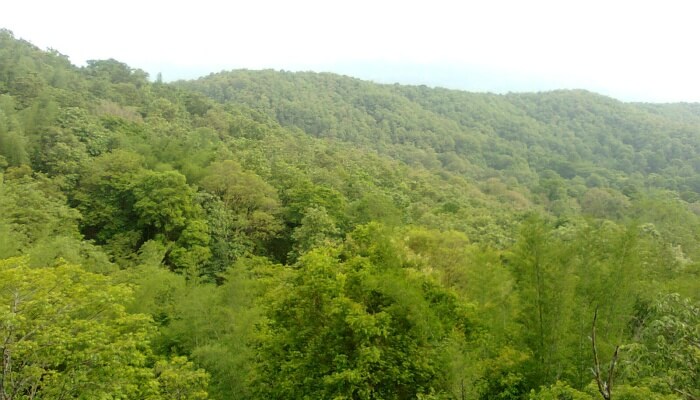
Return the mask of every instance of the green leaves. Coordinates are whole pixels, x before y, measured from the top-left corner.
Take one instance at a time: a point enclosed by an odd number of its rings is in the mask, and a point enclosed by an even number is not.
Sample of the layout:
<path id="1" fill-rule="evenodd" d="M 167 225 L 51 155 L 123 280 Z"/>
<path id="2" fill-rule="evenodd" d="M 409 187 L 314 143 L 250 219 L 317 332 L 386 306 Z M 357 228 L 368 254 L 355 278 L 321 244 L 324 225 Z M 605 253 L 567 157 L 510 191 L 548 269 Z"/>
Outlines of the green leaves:
<path id="1" fill-rule="evenodd" d="M 454 331 L 460 332 L 464 341 L 470 327 L 466 310 L 452 293 L 433 283 L 424 275 L 391 263 L 385 264 L 383 259 L 391 250 L 387 248 L 367 259 L 349 249 L 344 252 L 342 260 L 338 258 L 338 248 L 322 247 L 302 255 L 295 266 L 296 270 L 267 296 L 268 320 L 256 342 L 259 358 L 254 383 L 259 397 L 288 398 L 402 398 L 446 392 L 446 388 L 440 363 L 445 355 L 442 350 Z M 360 229 L 358 236 L 365 237 L 368 233 Z"/>
<path id="2" fill-rule="evenodd" d="M 244 242 L 252 252 L 260 252 L 266 242 L 274 238 L 282 228 L 282 224 L 280 220 L 280 203 L 275 189 L 252 171 L 244 171 L 237 162 L 230 160 L 212 163 L 208 168 L 206 176 L 199 182 L 204 190 L 219 197 L 225 207 L 230 213 L 231 232 L 221 232 L 221 234 L 234 236 L 229 240 Z"/>
<path id="3" fill-rule="evenodd" d="M 163 360 L 157 362 L 155 366 L 155 372 L 158 382 L 160 393 L 164 399 L 185 400 L 200 400 L 207 399 L 208 395 L 206 390 L 209 378 L 207 374 L 202 370 L 195 370 L 193 363 L 188 361 L 186 357 L 175 357 L 167 361 Z"/>
<path id="4" fill-rule="evenodd" d="M 171 239 L 184 228 L 187 216 L 193 212 L 192 197 L 192 190 L 186 183 L 185 177 L 181 174 L 174 171 L 169 171 L 160 173 L 149 171 L 138 177 L 133 189 L 135 200 L 133 207 L 138 216 L 137 224 L 146 229 L 154 229 L 157 234 L 162 234 Z"/>
<path id="5" fill-rule="evenodd" d="M 42 390 L 41 398 L 54 398 L 59 388 L 76 387 L 63 398 L 204 398 L 208 378 L 216 398 L 456 398 L 508 399 L 539 398 L 582 398 L 590 394 L 589 314 L 600 307 L 601 354 L 616 343 L 628 343 L 621 354 L 629 362 L 613 396 L 620 399 L 696 397 L 696 304 L 673 298 L 655 300 L 657 293 L 678 292 L 696 300 L 700 232 L 698 106 L 626 104 L 582 91 L 506 95 L 474 94 L 424 87 L 384 86 L 329 74 L 239 71 L 211 75 L 195 82 L 150 84 L 145 73 L 115 60 L 90 61 L 79 69 L 55 51 L 44 52 L 0 29 L 0 257 L 30 255 L 32 266 L 53 266 L 38 272 L 15 260 L 5 264 L 0 282 L 0 326 L 13 354 L 11 372 L 24 391 Z M 123 310 L 131 290 L 113 281 L 130 281 L 138 287 L 132 315 Z M 179 354 L 187 354 L 210 373 L 209 377 Z M 88 274 L 63 260 L 109 276 Z M 24 308 L 11 311 L 15 292 Z"/>
<path id="6" fill-rule="evenodd" d="M 657 299 L 641 312 L 637 327 L 638 340 L 625 347 L 623 355 L 626 360 L 622 365 L 625 376 L 632 381 L 640 381 L 646 383 L 649 387 L 687 399 L 694 399 L 700 397 L 700 305 L 677 294 L 670 294 Z"/>
<path id="7" fill-rule="evenodd" d="M 158 399 L 161 393 L 153 384 L 155 378 L 149 363 L 152 356 L 148 341 L 154 332 L 150 318 L 142 314 L 127 314 L 124 304 L 132 294 L 127 286 L 112 284 L 107 277 L 86 272 L 76 266 L 62 265 L 51 268 L 30 269 L 25 258 L 0 260 L 0 349 L 3 355 L 0 376 L 2 398 L 8 400 L 35 397 L 50 399 L 73 397 L 103 398 L 114 396 Z M 206 386 L 206 380 L 200 377 L 198 386 L 200 393 Z M 186 368 L 180 366 L 175 374 L 182 376 Z"/>
<path id="8" fill-rule="evenodd" d="M 195 192 L 186 182 L 185 176 L 175 171 L 158 172 L 143 170 L 140 165 L 142 159 L 132 153 L 121 151 L 102 155 L 92 160 L 84 170 L 74 197 L 84 216 L 83 231 L 102 244 L 107 244 L 115 258 L 122 263 L 128 263 L 140 246 L 153 239 L 168 247 L 164 263 L 175 269 L 186 271 L 193 277 L 198 277 L 205 262 L 209 259 L 211 252 L 208 248 L 209 240 L 209 231 L 202 208 L 195 202 Z"/>

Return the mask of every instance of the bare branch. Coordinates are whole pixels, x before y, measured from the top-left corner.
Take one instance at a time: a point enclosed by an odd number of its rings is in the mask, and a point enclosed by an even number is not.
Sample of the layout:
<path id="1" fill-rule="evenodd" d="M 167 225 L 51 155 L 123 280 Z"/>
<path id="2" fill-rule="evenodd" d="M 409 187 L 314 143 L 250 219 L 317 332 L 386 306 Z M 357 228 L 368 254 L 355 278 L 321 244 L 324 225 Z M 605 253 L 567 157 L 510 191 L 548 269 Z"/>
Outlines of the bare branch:
<path id="1" fill-rule="evenodd" d="M 607 385 L 609 397 L 612 391 L 613 385 L 613 381 L 614 369 L 616 365 L 618 357 L 619 351 L 620 346 L 618 344 L 615 349 L 613 357 L 610 363 L 610 364 L 608 372 Z"/>
<path id="2" fill-rule="evenodd" d="M 690 400 L 700 400 L 700 397 L 694 396 L 693 394 L 689 393 L 677 388 L 673 388 L 673 392 L 674 391 Z"/>
<path id="3" fill-rule="evenodd" d="M 596 383 L 599 391 L 605 400 L 610 400 L 609 393 L 607 390 L 606 386 L 603 382 L 600 377 L 600 366 L 599 359 L 597 351 L 596 336 L 596 327 L 598 311 L 598 307 L 596 307 L 592 327 L 592 334 L 591 336 L 593 353 L 594 357 L 594 365 L 593 372 Z"/>
<path id="4" fill-rule="evenodd" d="M 611 396 L 613 383 L 614 369 L 617 362 L 620 345 L 616 346 L 614 354 L 607 372 L 607 377 L 605 380 L 601 377 L 600 368 L 600 364 L 597 350 L 596 337 L 596 327 L 598 311 L 598 307 L 596 307 L 592 326 L 592 334 L 591 336 L 594 359 L 594 370 L 593 368 L 594 377 L 600 393 L 605 400 L 611 400 Z"/>

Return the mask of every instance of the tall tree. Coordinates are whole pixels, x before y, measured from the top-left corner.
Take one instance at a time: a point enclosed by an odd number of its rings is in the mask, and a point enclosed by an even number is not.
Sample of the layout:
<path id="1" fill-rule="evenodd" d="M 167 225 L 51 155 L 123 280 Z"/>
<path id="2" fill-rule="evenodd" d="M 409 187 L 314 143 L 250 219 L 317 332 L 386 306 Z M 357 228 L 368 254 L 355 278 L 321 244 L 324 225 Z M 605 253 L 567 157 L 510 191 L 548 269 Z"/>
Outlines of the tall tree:
<path id="1" fill-rule="evenodd" d="M 567 260 L 566 245 L 558 240 L 550 226 L 541 218 L 533 216 L 524 223 L 513 251 L 507 260 L 511 266 L 522 304 L 520 320 L 523 326 L 523 338 L 525 343 L 533 353 L 532 364 L 533 382 L 537 385 L 554 383 L 557 379 L 566 375 L 568 367 L 566 353 L 568 349 L 566 346 L 571 323 L 576 280 L 571 264 Z"/>
<path id="2" fill-rule="evenodd" d="M 192 391 L 201 394 L 176 398 L 199 399 L 206 398 L 206 373 L 176 359 L 173 363 L 159 363 L 154 371 L 149 341 L 154 332 L 152 322 L 145 314 L 127 314 L 124 303 L 131 297 L 131 290 L 125 285 L 113 284 L 108 277 L 85 272 L 77 266 L 63 265 L 52 268 L 29 268 L 25 259 L 0 260 L 0 350 L 2 354 L 0 373 L 0 400 L 84 398 L 110 398 L 119 397 L 153 399 L 171 398 L 171 381 L 181 379 L 190 382 Z"/>
<path id="3" fill-rule="evenodd" d="M 380 251 L 369 257 L 360 256 L 352 251 L 339 259 L 337 247 L 321 247 L 302 256 L 296 265 L 297 271 L 269 293 L 267 319 L 257 343 L 258 360 L 254 377 L 255 387 L 260 398 L 378 398 L 397 399 L 446 395 L 449 390 L 448 379 L 441 365 L 447 360 L 447 343 L 457 336 L 464 342 L 472 329 L 467 309 L 454 295 L 422 274 L 393 265 L 391 260 L 381 260 L 387 253 L 387 249 L 364 248 L 370 252 Z M 360 236 L 358 245 L 364 247 L 364 240 Z"/>

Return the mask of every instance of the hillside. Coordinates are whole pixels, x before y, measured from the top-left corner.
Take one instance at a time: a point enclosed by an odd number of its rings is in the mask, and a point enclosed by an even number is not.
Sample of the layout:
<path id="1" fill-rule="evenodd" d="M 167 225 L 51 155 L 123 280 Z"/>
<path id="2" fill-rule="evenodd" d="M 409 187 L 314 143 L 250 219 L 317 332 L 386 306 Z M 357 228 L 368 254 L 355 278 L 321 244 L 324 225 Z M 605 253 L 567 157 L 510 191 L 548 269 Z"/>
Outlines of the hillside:
<path id="1" fill-rule="evenodd" d="M 267 71 L 234 71 L 214 74 L 196 81 L 178 83 L 180 87 L 196 90 L 220 102 L 242 103 L 266 113 L 284 126 L 297 127 L 314 136 L 368 145 L 383 153 L 393 153 L 405 162 L 436 166 L 477 177 L 489 176 L 498 171 L 499 175 L 519 178 L 525 184 L 534 176 L 521 176 L 523 167 L 539 175 L 549 168 L 568 180 L 577 176 L 585 179 L 594 173 L 602 173 L 615 184 L 620 176 L 640 173 L 645 177 L 658 174 L 680 182 L 666 183 L 671 189 L 689 191 L 697 189 L 691 182 L 696 170 L 678 171 L 672 164 L 692 166 L 698 150 L 698 127 L 700 120 L 697 105 L 687 104 L 659 105 L 627 104 L 584 91 L 564 91 L 534 94 L 495 95 L 395 85 L 379 85 L 330 74 L 294 73 Z M 462 164 L 449 162 L 459 158 Z"/>
<path id="2" fill-rule="evenodd" d="M 339 75 L 266 71 L 229 71 L 171 84 L 150 81 L 146 73 L 115 60 L 93 60 L 78 68 L 56 51 L 44 51 L 0 29 L 0 341 L 3 353 L 0 400 L 40 394 L 40 398 L 126 398 L 249 399 L 288 398 L 501 399 L 600 398 L 589 370 L 595 365 L 589 338 L 596 311 L 599 356 L 606 365 L 620 344 L 614 396 L 621 399 L 693 399 L 700 396 L 700 365 L 697 350 L 700 321 L 700 106 L 696 104 L 628 104 L 585 91 L 492 95 L 417 86 L 381 85 Z"/>

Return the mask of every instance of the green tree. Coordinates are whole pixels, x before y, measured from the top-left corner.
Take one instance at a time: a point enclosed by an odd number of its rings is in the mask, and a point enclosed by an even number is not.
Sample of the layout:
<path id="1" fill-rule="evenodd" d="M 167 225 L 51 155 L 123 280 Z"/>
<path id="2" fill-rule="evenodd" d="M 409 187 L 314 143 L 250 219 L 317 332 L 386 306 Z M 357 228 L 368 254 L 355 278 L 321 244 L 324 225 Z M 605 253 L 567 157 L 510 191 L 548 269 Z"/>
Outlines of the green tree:
<path id="1" fill-rule="evenodd" d="M 629 201 L 625 196 L 618 192 L 610 189 L 602 189 L 597 187 L 588 190 L 583 196 L 580 201 L 583 214 L 590 215 L 599 218 L 606 218 L 615 220 L 621 218 L 629 207 Z"/>
<path id="2" fill-rule="evenodd" d="M 155 364 L 155 373 L 159 388 L 160 393 L 164 399 L 183 400 L 202 400 L 208 398 L 207 388 L 209 377 L 203 370 L 196 370 L 192 362 L 188 361 L 186 357 L 174 357 L 167 361 L 163 360 L 159 361 Z"/>
<path id="3" fill-rule="evenodd" d="M 9 168 L 0 180 L 0 229 L 3 238 L 0 242 L 0 258 L 30 254 L 32 265 L 53 265 L 59 258 L 74 263 L 81 263 L 87 270 L 106 272 L 113 267 L 106 256 L 97 246 L 83 240 L 78 228 L 80 214 L 66 204 L 66 196 L 61 192 L 60 187 L 55 181 L 39 173 L 33 173 L 29 167 L 25 166 Z"/>
<path id="4" fill-rule="evenodd" d="M 209 242 L 208 226 L 203 218 L 203 212 L 201 208 L 194 200 L 194 191 L 186 182 L 185 176 L 175 171 L 157 172 L 149 171 L 139 176 L 133 186 L 134 203 L 133 208 L 137 216 L 137 225 L 143 233 L 143 238 L 147 240 L 156 239 L 172 247 L 166 257 L 165 263 L 172 267 L 187 272 L 190 276 L 195 277 L 200 273 L 199 269 L 209 258 L 211 254 L 207 246 Z"/>
<path id="5" fill-rule="evenodd" d="M 106 153 L 92 159 L 83 166 L 78 184 L 73 196 L 73 203 L 83 216 L 81 228 L 87 238 L 95 241 L 99 244 L 106 244 L 115 236 L 135 229 L 137 221 L 137 216 L 133 205 L 135 200 L 131 187 L 142 173 L 143 158 L 134 153 L 122 150 Z"/>
<path id="6" fill-rule="evenodd" d="M 305 214 L 301 221 L 301 225 L 295 228 L 291 236 L 294 242 L 293 249 L 288 256 L 289 260 L 295 260 L 300 255 L 313 249 L 314 248 L 333 243 L 338 237 L 340 232 L 336 225 L 335 221 L 330 217 L 323 206 L 306 208 Z"/>
<path id="7" fill-rule="evenodd" d="M 564 382 L 558 381 L 554 384 L 547 387 L 543 387 L 536 393 L 532 390 L 529 397 L 530 400 L 592 400 L 595 398 L 588 394 L 572 388 Z"/>
<path id="8" fill-rule="evenodd" d="M 670 294 L 659 298 L 639 310 L 636 327 L 638 340 L 625 347 L 623 354 L 628 362 L 622 364 L 624 377 L 630 382 L 640 383 L 662 393 L 675 395 L 688 400 L 700 399 L 700 304 L 675 294 Z"/>
<path id="9" fill-rule="evenodd" d="M 240 241 L 253 252 L 260 252 L 266 242 L 274 238 L 282 228 L 279 216 L 281 210 L 276 190 L 253 172 L 243 170 L 237 162 L 230 160 L 212 163 L 208 168 L 207 174 L 199 183 L 204 190 L 219 197 L 227 210 L 231 211 L 233 233 L 231 235 L 233 240 Z"/>
<path id="10" fill-rule="evenodd" d="M 452 294 L 416 270 L 406 270 L 381 260 L 388 250 L 365 248 L 369 252 L 380 251 L 369 257 L 362 256 L 352 250 L 338 259 L 338 248 L 322 247 L 302 255 L 295 266 L 297 270 L 270 292 L 267 299 L 267 323 L 262 327 L 256 346 L 258 354 L 255 373 L 253 377 L 257 396 L 261 398 L 372 398 L 400 399 L 444 394 L 449 391 L 446 372 L 442 365 L 447 361 L 446 344 L 456 336 L 465 341 L 471 328 L 467 307 Z M 360 237 L 355 246 L 361 245 L 368 232 L 358 232 Z"/>
<path id="11" fill-rule="evenodd" d="M 89 273 L 76 266 L 62 265 L 56 267 L 33 269 L 28 267 L 26 259 L 16 258 L 0 261 L 0 338 L 2 357 L 0 373 L 0 400 L 82 398 L 111 398 L 118 397 L 151 399 L 172 398 L 167 382 L 174 380 L 191 383 L 201 393 L 206 387 L 203 372 L 194 371 L 191 365 L 179 365 L 185 362 L 177 358 L 168 371 L 179 376 L 158 379 L 151 363 L 153 356 L 148 343 L 154 332 L 150 318 L 142 314 L 128 314 L 124 303 L 129 301 L 131 290 L 125 285 L 114 284 L 105 276 Z M 197 382 L 193 382 L 192 375 L 200 376 Z M 187 398 L 206 398 L 201 395 Z M 158 363 L 156 369 L 164 369 Z"/>
<path id="12" fill-rule="evenodd" d="M 208 227 L 201 206 L 196 202 L 194 190 L 187 184 L 185 176 L 175 171 L 158 172 L 145 170 L 140 166 L 142 159 L 133 153 L 119 151 L 112 153 L 107 153 L 95 158 L 84 167 L 74 198 L 78 208 L 85 217 L 82 228 L 88 238 L 94 238 L 100 244 L 105 244 L 115 259 L 122 263 L 133 263 L 138 249 L 148 241 L 155 240 L 166 246 L 167 251 L 164 257 L 165 264 L 174 269 L 178 269 L 194 277 L 200 273 L 210 256 Z"/>
<path id="13" fill-rule="evenodd" d="M 629 335 L 629 327 L 636 304 L 647 295 L 648 282 L 652 269 L 666 262 L 657 255 L 657 244 L 644 238 L 636 225 L 624 226 L 605 220 L 582 225 L 569 230 L 570 237 L 567 249 L 571 257 L 567 259 L 577 278 L 575 293 L 575 302 L 571 306 L 575 315 L 583 316 L 595 314 L 595 309 L 599 310 L 597 322 L 601 335 L 598 341 L 601 355 L 613 355 L 616 346 L 626 341 Z M 574 367 L 571 375 L 567 377 L 570 383 L 579 389 L 590 382 L 590 322 L 585 318 L 573 319 L 571 326 L 571 342 L 566 346 L 571 349 L 570 356 Z"/>
<path id="14" fill-rule="evenodd" d="M 532 352 L 531 367 L 532 378 L 537 385 L 552 383 L 568 372 L 567 351 L 574 300 L 576 278 L 571 263 L 566 260 L 567 254 L 565 244 L 558 240 L 547 223 L 538 217 L 531 217 L 523 225 L 517 242 L 507 261 L 511 266 L 521 301 L 520 321 L 523 326 L 523 340 Z"/>
<path id="15" fill-rule="evenodd" d="M 12 97 L 5 95 L 0 95 L 0 156 L 4 157 L 9 166 L 18 166 L 29 162 L 26 139 L 21 133 L 21 126 L 19 123 L 17 114 L 15 111 L 15 105 Z"/>

